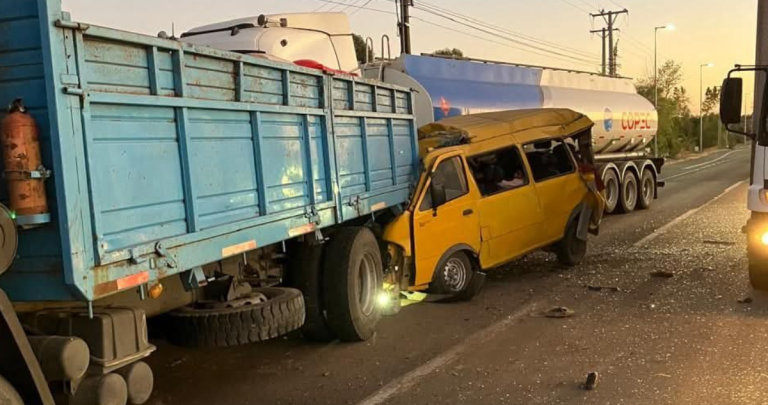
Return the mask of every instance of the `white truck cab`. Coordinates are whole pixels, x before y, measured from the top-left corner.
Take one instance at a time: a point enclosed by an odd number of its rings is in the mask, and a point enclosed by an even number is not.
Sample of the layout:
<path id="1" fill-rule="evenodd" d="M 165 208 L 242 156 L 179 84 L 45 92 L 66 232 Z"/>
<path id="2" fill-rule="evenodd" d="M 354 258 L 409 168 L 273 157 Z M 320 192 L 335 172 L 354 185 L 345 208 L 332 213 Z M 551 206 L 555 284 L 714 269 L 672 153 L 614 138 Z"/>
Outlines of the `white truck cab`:
<path id="1" fill-rule="evenodd" d="M 768 127 L 765 122 L 768 117 L 768 104 L 766 88 L 768 73 L 768 0 L 759 0 L 758 6 L 756 65 L 737 65 L 724 80 L 721 95 L 720 112 L 721 120 L 730 132 L 743 135 L 751 139 L 753 148 L 752 153 L 750 183 L 748 195 L 748 206 L 751 216 L 745 228 L 748 240 L 748 262 L 750 282 L 755 290 L 768 291 Z M 754 133 L 748 133 L 734 126 L 742 121 L 742 94 L 743 80 L 738 76 L 745 72 L 755 72 L 754 109 Z"/>
<path id="2" fill-rule="evenodd" d="M 197 45 L 202 45 L 224 50 L 266 57 L 270 59 L 291 62 L 302 60 L 316 62 L 328 68 L 348 72 L 359 71 L 353 40 L 348 18 L 345 13 L 290 13 L 286 14 L 264 15 L 242 18 L 195 28 L 181 35 L 182 41 Z"/>

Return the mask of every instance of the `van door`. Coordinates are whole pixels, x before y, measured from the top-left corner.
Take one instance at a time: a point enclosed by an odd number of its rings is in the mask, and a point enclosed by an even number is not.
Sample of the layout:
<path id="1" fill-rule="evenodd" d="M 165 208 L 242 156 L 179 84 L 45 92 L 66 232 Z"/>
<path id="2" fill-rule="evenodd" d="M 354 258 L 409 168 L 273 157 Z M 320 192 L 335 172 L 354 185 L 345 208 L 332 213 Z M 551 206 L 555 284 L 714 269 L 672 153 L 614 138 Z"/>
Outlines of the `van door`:
<path id="1" fill-rule="evenodd" d="M 480 215 L 480 226 L 483 234 L 481 261 L 483 267 L 492 267 L 514 259 L 538 247 L 544 241 L 543 228 L 543 214 L 534 184 L 517 145 L 513 145 L 508 147 L 484 154 L 469 159 L 474 177 L 482 196 L 478 204 Z"/>
<path id="2" fill-rule="evenodd" d="M 477 211 L 478 190 L 470 187 L 467 176 L 466 161 L 458 151 L 441 156 L 437 159 L 415 207 L 413 217 L 414 253 L 416 268 L 416 277 L 415 284 L 419 286 L 429 284 L 441 258 L 450 250 L 466 248 L 478 253 L 480 245 L 479 217 Z M 445 192 L 445 203 L 437 207 L 433 206 L 431 190 L 433 186 L 443 185 Z"/>
<path id="3" fill-rule="evenodd" d="M 587 191 L 585 184 L 576 169 L 575 163 L 565 142 L 561 140 L 548 140 L 524 145 L 525 154 L 532 172 L 533 178 L 544 216 L 544 224 L 543 228 L 547 244 L 562 239 L 568 219 L 574 208 L 583 201 Z"/>

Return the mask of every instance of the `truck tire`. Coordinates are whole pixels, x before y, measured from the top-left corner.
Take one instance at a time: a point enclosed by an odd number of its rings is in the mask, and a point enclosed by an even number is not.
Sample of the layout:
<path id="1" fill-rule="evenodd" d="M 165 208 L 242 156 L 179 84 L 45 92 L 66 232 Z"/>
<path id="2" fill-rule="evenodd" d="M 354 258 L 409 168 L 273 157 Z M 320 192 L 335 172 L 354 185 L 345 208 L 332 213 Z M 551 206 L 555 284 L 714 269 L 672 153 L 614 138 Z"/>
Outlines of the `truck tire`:
<path id="1" fill-rule="evenodd" d="M 21 397 L 15 389 L 7 380 L 0 376 L 0 404 L 7 405 L 25 405 Z"/>
<path id="2" fill-rule="evenodd" d="M 644 169 L 638 187 L 638 194 L 637 209 L 642 210 L 649 209 L 655 197 L 656 185 L 654 174 L 648 169 Z"/>
<path id="3" fill-rule="evenodd" d="M 606 201 L 604 210 L 606 214 L 611 214 L 615 212 L 619 203 L 620 189 L 619 177 L 616 171 L 612 169 L 608 169 L 604 172 L 603 181 L 605 188 L 605 196 Z"/>
<path id="4" fill-rule="evenodd" d="M 168 318 L 166 336 L 169 342 L 176 345 L 188 347 L 226 347 L 263 341 L 283 335 L 300 328 L 304 322 L 304 303 L 302 294 L 299 290 L 288 288 L 254 288 L 252 292 L 264 294 L 268 298 L 267 302 L 262 302 L 230 308 L 202 309 L 191 306 L 184 307 L 166 314 Z"/>
<path id="5" fill-rule="evenodd" d="M 750 245 L 754 242 L 749 241 L 752 243 L 748 243 L 747 253 L 748 257 L 748 268 L 750 283 L 753 289 L 760 291 L 768 291 L 768 258 L 761 256 L 758 252 L 754 252 L 755 248 Z"/>
<path id="6" fill-rule="evenodd" d="M 637 205 L 638 197 L 638 181 L 634 172 L 627 170 L 624 174 L 621 184 L 621 188 L 619 198 L 619 203 L 616 210 L 621 213 L 630 213 L 634 211 Z"/>
<path id="7" fill-rule="evenodd" d="M 304 243 L 297 243 L 289 247 L 290 256 L 288 267 L 288 285 L 301 291 L 303 295 L 305 308 L 305 321 L 300 330 L 305 338 L 315 341 L 331 341 L 336 339 L 336 335 L 329 328 L 326 317 L 323 299 L 323 268 L 322 264 L 324 245 L 312 245 Z"/>
<path id="8" fill-rule="evenodd" d="M 326 306 L 326 316 L 329 327 L 337 335 L 340 340 L 350 342 L 367 340 L 374 335 L 376 326 L 381 317 L 381 309 L 377 302 L 379 294 L 383 292 L 383 267 L 378 243 L 372 232 L 366 228 L 358 227 L 342 228 L 333 235 L 326 248 L 324 263 L 324 298 Z"/>
<path id="9" fill-rule="evenodd" d="M 572 267 L 580 264 L 586 255 L 587 249 L 587 241 L 582 240 L 577 237 L 578 227 L 578 217 L 577 219 L 572 220 L 566 229 L 563 239 L 556 244 L 554 249 L 559 263 L 565 266 Z"/>

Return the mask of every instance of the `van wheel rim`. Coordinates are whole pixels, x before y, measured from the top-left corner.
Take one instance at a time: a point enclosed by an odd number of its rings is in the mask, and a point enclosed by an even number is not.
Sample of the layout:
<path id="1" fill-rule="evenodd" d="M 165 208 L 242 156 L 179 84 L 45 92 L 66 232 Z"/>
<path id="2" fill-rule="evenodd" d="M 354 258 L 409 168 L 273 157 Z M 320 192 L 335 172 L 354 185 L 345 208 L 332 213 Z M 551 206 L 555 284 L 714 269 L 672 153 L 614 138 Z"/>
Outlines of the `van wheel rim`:
<path id="1" fill-rule="evenodd" d="M 376 270 L 375 261 L 372 254 L 367 251 L 363 256 L 359 266 L 358 293 L 358 300 L 362 313 L 367 316 L 371 315 L 375 308 L 375 301 L 377 288 L 376 277 Z"/>
<path id="2" fill-rule="evenodd" d="M 451 291 L 456 292 L 462 291 L 466 288 L 468 272 L 464 262 L 457 258 L 451 258 L 446 263 L 443 269 L 443 277 L 446 285 Z"/>

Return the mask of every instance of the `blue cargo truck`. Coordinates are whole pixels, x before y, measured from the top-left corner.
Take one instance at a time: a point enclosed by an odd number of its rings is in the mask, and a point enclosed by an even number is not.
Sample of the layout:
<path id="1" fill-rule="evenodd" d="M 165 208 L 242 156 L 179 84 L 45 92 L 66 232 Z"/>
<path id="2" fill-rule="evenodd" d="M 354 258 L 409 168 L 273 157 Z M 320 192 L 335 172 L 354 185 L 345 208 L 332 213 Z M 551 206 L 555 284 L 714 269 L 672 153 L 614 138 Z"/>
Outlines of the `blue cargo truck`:
<path id="1" fill-rule="evenodd" d="M 142 360 L 155 349 L 147 340 L 147 317 L 163 315 L 167 339 L 181 345 L 225 346 L 265 340 L 300 328 L 311 339 L 363 340 L 370 337 L 381 314 L 376 304 L 385 276 L 387 249 L 378 237 L 382 226 L 407 202 L 417 173 L 418 153 L 412 94 L 402 87 L 184 43 L 80 23 L 61 10 L 60 0 L 4 0 L 0 12 L 0 104 L 13 106 L 2 114 L 3 179 L 0 186 L 0 403 L 50 404 L 60 397 L 74 404 L 142 404 L 152 391 L 152 371 Z"/>

